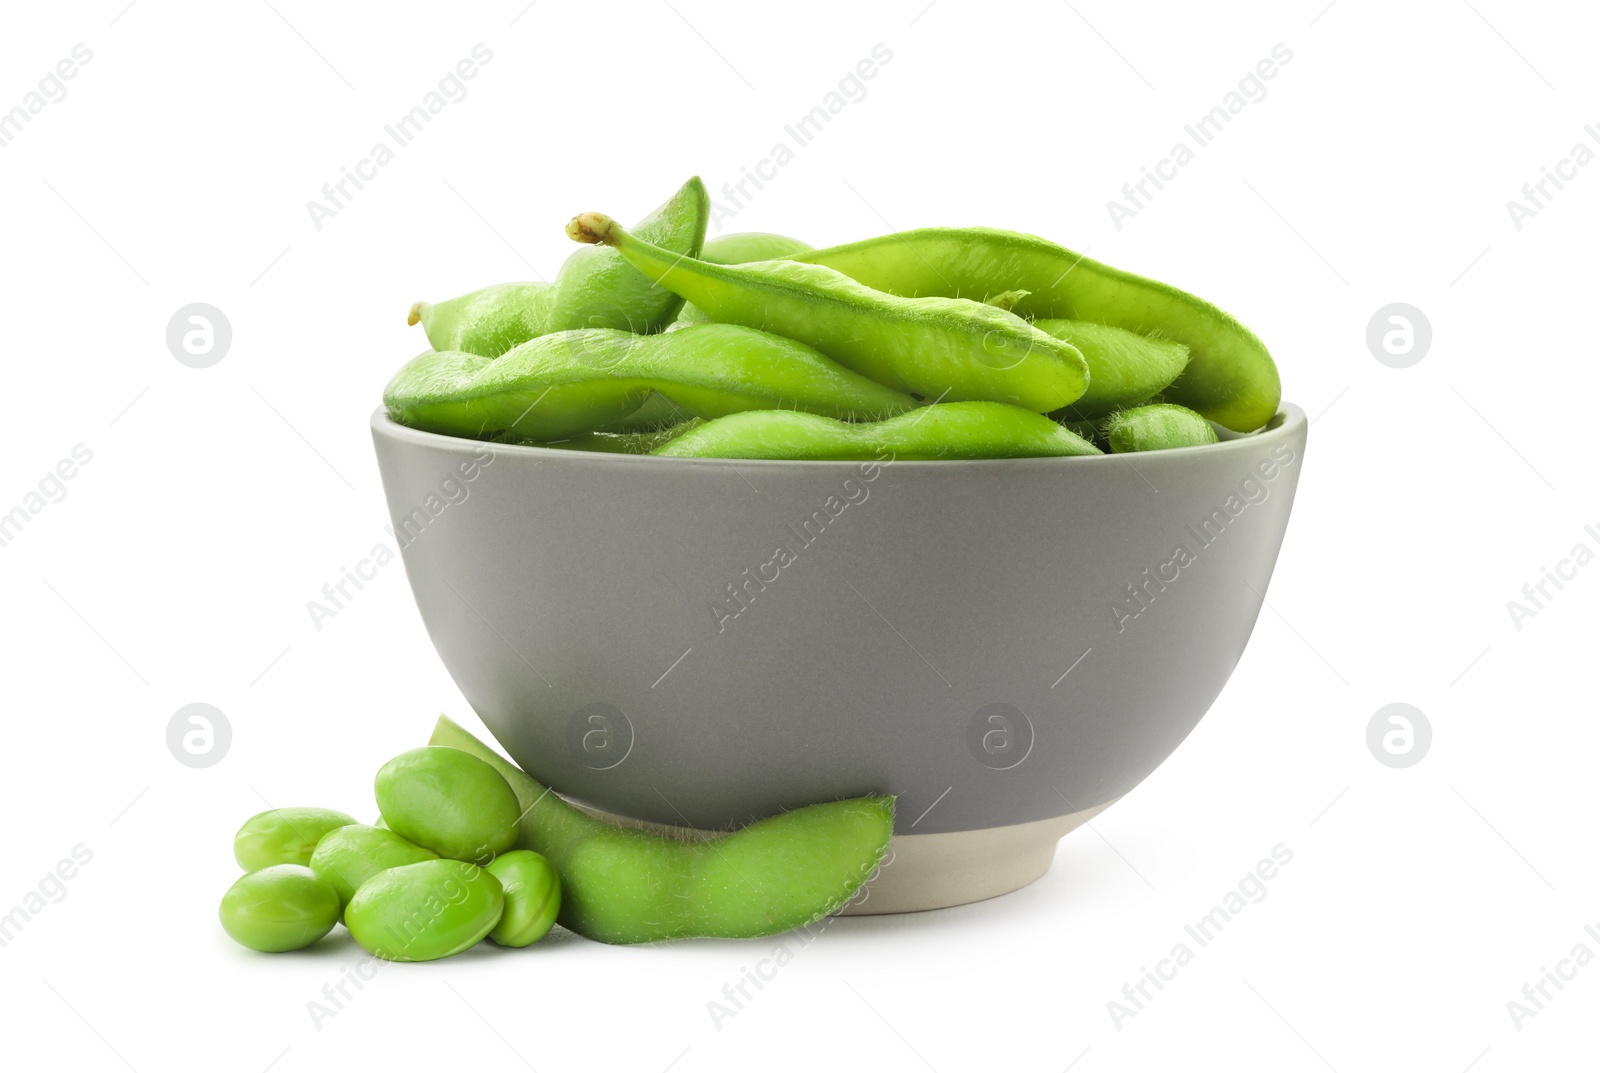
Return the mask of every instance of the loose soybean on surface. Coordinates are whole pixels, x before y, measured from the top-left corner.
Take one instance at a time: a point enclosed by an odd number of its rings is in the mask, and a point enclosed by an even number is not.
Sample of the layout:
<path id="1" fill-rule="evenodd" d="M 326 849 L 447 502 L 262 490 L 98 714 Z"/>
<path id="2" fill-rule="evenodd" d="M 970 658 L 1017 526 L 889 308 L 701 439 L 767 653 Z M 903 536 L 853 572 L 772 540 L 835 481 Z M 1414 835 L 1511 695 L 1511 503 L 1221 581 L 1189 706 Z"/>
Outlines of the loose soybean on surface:
<path id="1" fill-rule="evenodd" d="M 385 764 L 375 778 L 375 795 L 384 820 L 395 834 L 444 857 L 484 864 L 516 843 L 519 806 L 511 787 L 495 769 L 478 758 L 455 749 L 431 746 L 409 750 Z"/>
<path id="2" fill-rule="evenodd" d="M 487 867 L 487 871 L 500 881 L 505 894 L 505 908 L 500 920 L 488 936 L 498 944 L 510 947 L 525 947 L 539 940 L 554 926 L 560 907 L 561 889 L 559 875 L 547 859 L 532 851 L 519 849 L 499 855 Z"/>
<path id="3" fill-rule="evenodd" d="M 798 255 L 798 260 L 835 269 L 869 287 L 896 294 L 982 298 L 1002 291 L 1026 291 L 1015 303 L 1014 312 L 1030 318 L 1070 318 L 1157 336 L 1188 346 L 1190 362 L 1167 393 L 1170 398 L 1233 430 L 1250 431 L 1264 426 L 1276 413 L 1281 393 L 1277 367 L 1261 341 L 1235 319 L 1208 302 L 1173 287 L 1107 266 L 1036 236 L 986 228 L 928 228 L 892 234 Z"/>
<path id="4" fill-rule="evenodd" d="M 278 864 L 308 865 L 317 843 L 332 829 L 357 823 L 354 817 L 335 810 L 319 808 L 291 807 L 268 810 L 252 817 L 236 832 L 233 849 L 236 860 L 245 871 L 254 871 Z"/>
<path id="5" fill-rule="evenodd" d="M 782 933 L 838 910 L 876 870 L 887 849 L 893 825 L 894 798 L 886 796 L 831 802 L 794 809 L 709 841 L 687 842 L 602 822 L 572 807 L 447 718 L 438 720 L 431 743 L 463 749 L 493 765 L 511 785 L 524 809 L 518 845 L 545 856 L 562 876 L 562 900 L 558 922 L 581 935 L 611 943 L 639 943 L 690 937 L 749 938 Z"/>
<path id="6" fill-rule="evenodd" d="M 247 873 L 236 881 L 224 895 L 219 910 L 219 918 L 226 933 L 242 945 L 261 952 L 282 952 L 310 946 L 327 934 L 338 920 L 341 901 L 334 889 L 307 867 L 294 864 L 277 864 Z"/>
<path id="7" fill-rule="evenodd" d="M 756 328 L 801 341 L 880 384 L 932 400 L 1009 402 L 1040 412 L 1056 409 L 1081 397 L 1088 383 L 1088 369 L 1076 348 L 1045 333 L 1005 310 L 965 298 L 901 297 L 863 286 L 833 269 L 791 261 L 765 261 L 733 266 L 716 265 L 672 253 L 631 234 L 607 216 L 585 212 L 568 223 L 568 234 L 576 241 L 612 245 L 639 270 L 690 301 L 713 320 Z"/>
<path id="8" fill-rule="evenodd" d="M 506 902 L 501 884 L 493 875 L 471 863 L 450 859 L 436 859 L 384 870 L 364 882 L 351 899 L 344 914 L 347 928 L 360 945 L 375 956 L 393 961 L 416 962 L 435 960 L 461 952 L 482 940 L 499 922 Z"/>
<path id="9" fill-rule="evenodd" d="M 357 888 L 368 879 L 386 869 L 433 859 L 439 856 L 432 851 L 410 842 L 393 831 L 360 824 L 352 824 L 329 832 L 318 844 L 311 857 L 310 868 L 335 890 L 342 905 L 347 905 Z"/>

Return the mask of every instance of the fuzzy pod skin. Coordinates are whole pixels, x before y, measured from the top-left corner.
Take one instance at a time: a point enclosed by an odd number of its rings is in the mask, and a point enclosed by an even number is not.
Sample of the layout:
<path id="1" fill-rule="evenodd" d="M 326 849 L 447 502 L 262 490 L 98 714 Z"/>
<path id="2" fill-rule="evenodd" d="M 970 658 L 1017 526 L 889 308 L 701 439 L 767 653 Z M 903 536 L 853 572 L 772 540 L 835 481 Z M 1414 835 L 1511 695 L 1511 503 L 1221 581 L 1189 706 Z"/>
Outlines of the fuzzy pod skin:
<path id="1" fill-rule="evenodd" d="M 706 240 L 699 258 L 707 262 L 726 265 L 790 258 L 813 251 L 816 247 L 797 239 L 772 233 L 750 232 L 746 233 L 731 233 Z"/>
<path id="2" fill-rule="evenodd" d="M 340 899 L 334 889 L 306 866 L 293 864 L 277 864 L 242 875 L 224 895 L 219 908 L 219 919 L 226 933 L 240 944 L 257 951 L 274 953 L 305 948 L 318 941 L 332 929 L 339 917 Z"/>
<path id="3" fill-rule="evenodd" d="M 751 409 L 788 408 L 847 418 L 881 417 L 915 408 L 916 401 L 837 364 L 803 343 L 737 325 L 707 324 L 650 337 L 604 329 L 555 333 L 530 340 L 497 359 L 459 353 L 427 352 L 402 367 L 385 390 L 384 399 L 389 415 L 400 424 L 449 435 L 483 437 L 511 434 L 526 440 L 549 441 L 615 426 L 648 404 L 653 392 L 689 415 L 708 419 Z"/>
<path id="4" fill-rule="evenodd" d="M 1108 414 L 1119 408 L 1142 402 L 1166 388 L 1182 373 L 1188 361 L 1188 348 L 1182 344 L 1090 322 L 1053 319 L 1034 321 L 1039 329 L 1073 344 L 1083 354 L 1090 371 L 1089 389 L 1080 398 L 1052 415 L 1062 420 L 1091 420 Z"/>
<path id="5" fill-rule="evenodd" d="M 408 325 L 422 324 L 431 347 L 442 351 L 462 351 L 492 357 L 546 331 L 555 292 L 554 285 L 546 282 L 518 282 L 492 285 L 439 303 L 415 302 L 408 315 Z"/>
<path id="6" fill-rule="evenodd" d="M 1116 413 L 1105 422 L 1105 436 L 1113 453 L 1124 453 L 1172 449 L 1218 443 L 1216 431 L 1206 419 L 1199 414 L 1182 406 L 1171 404 L 1155 404 L 1136 407 Z"/>
<path id="7" fill-rule="evenodd" d="M 318 844 L 311 857 L 310 868 L 335 890 L 342 906 L 347 905 L 357 888 L 369 878 L 387 869 L 438 858 L 436 853 L 409 841 L 390 830 L 359 824 L 353 824 L 330 831 Z"/>
<path id="8" fill-rule="evenodd" d="M 682 306 L 682 298 L 645 275 L 609 249 L 577 249 L 563 264 L 555 282 L 556 292 L 545 331 L 605 328 L 645 334 L 663 331 L 678 315 Z M 710 213 L 710 200 L 698 176 L 692 178 L 668 201 L 637 225 L 657 237 L 649 240 L 673 252 L 675 256 L 699 257 L 702 249 Z"/>
<path id="9" fill-rule="evenodd" d="M 430 740 L 474 753 L 497 768 L 514 789 L 524 808 L 518 845 L 544 855 L 556 868 L 562 880 L 562 901 L 558 922 L 572 931 L 607 943 L 642 943 L 689 937 L 750 938 L 779 934 L 821 918 L 840 909 L 874 873 L 887 851 L 893 827 L 894 798 L 886 795 L 807 805 L 703 841 L 680 841 L 598 820 L 571 806 L 453 722 L 441 717 Z"/>
<path id="10" fill-rule="evenodd" d="M 494 358 L 527 340 L 546 333 L 579 328 L 608 328 L 645 333 L 661 331 L 674 320 L 683 300 L 642 275 L 612 250 L 577 250 L 563 264 L 554 282 L 525 282 L 494 285 L 438 303 L 414 303 L 407 324 L 422 324 L 432 349 L 439 351 L 461 351 Z M 692 257 L 700 254 L 709 217 L 709 198 L 699 177 L 693 177 L 669 200 L 640 221 L 635 228 L 663 247 Z"/>
<path id="11" fill-rule="evenodd" d="M 866 286 L 831 268 L 784 259 L 725 266 L 675 255 L 637 237 L 603 214 L 583 213 L 568 224 L 568 234 L 576 241 L 612 245 L 640 270 L 681 295 L 715 321 L 748 326 L 806 343 L 843 365 L 886 386 L 931 400 L 1008 402 L 1042 413 L 1062 407 L 1083 395 L 1090 376 L 1082 355 L 1071 345 L 1046 334 L 1004 309 L 964 298 L 899 296 Z"/>
<path id="12" fill-rule="evenodd" d="M 337 810 L 311 807 L 285 807 L 259 813 L 245 822 L 235 835 L 233 846 L 236 862 L 246 871 L 255 871 L 279 864 L 308 865 L 317 844 L 329 831 L 356 823 L 355 818 Z"/>
<path id="13" fill-rule="evenodd" d="M 371 954 L 390 961 L 409 962 L 431 961 L 457 954 L 479 943 L 500 921 L 505 905 L 504 891 L 497 878 L 472 863 L 451 859 L 439 859 L 393 868 L 373 876 L 361 885 L 346 907 L 345 922 L 353 938 Z"/>
<path id="14" fill-rule="evenodd" d="M 600 432 L 619 433 L 643 433 L 656 432 L 693 419 L 693 415 L 658 392 L 652 392 L 638 408 L 620 420 L 596 429 Z"/>
<path id="15" fill-rule="evenodd" d="M 713 264 L 732 265 L 759 261 L 789 259 L 812 251 L 816 248 L 803 241 L 771 233 L 750 232 L 729 234 L 706 240 L 699 259 Z M 710 318 L 691 303 L 686 302 L 672 328 L 711 322 Z"/>
<path id="16" fill-rule="evenodd" d="M 835 269 L 872 288 L 897 294 L 980 298 L 1003 291 L 1026 291 L 1014 306 L 1016 313 L 1032 319 L 1061 318 L 1093 322 L 1178 342 L 1189 348 L 1189 363 L 1167 393 L 1172 399 L 1231 429 L 1243 432 L 1263 427 L 1276 413 L 1282 395 L 1278 370 L 1265 345 L 1242 324 L 1212 304 L 1176 288 L 1102 264 L 1036 236 L 986 228 L 928 228 L 896 233 L 796 256 L 798 260 Z"/>
<path id="17" fill-rule="evenodd" d="M 865 460 L 974 459 L 1093 455 L 1102 453 L 1092 444 L 1059 423 L 1031 411 L 1001 403 L 967 402 L 935 404 L 877 423 L 844 423 L 813 415 L 782 411 L 757 411 L 720 418 L 683 433 L 652 452 L 658 456 L 679 457 L 805 460 Z"/>
<path id="18" fill-rule="evenodd" d="M 548 933 L 557 919 L 561 902 L 561 883 L 558 873 L 546 858 L 530 850 L 516 849 L 498 856 L 487 867 L 487 871 L 500 881 L 505 894 L 505 908 L 500 920 L 489 934 L 490 939 L 502 946 L 521 948 L 535 943 Z"/>
<path id="19" fill-rule="evenodd" d="M 705 423 L 702 419 L 694 418 L 676 425 L 650 432 L 618 433 L 585 433 L 562 440 L 545 442 L 526 441 L 535 445 L 558 449 L 599 453 L 642 455 L 650 453 L 688 431 Z"/>
<path id="20" fill-rule="evenodd" d="M 1059 412 L 1051 416 L 1073 433 L 1093 445 L 1103 453 L 1109 452 L 1109 445 L 1105 442 L 1099 422 L 1092 420 L 1085 420 L 1063 419 Z"/>
<path id="21" fill-rule="evenodd" d="M 471 754 L 444 747 L 428 746 L 404 752 L 381 767 L 375 779 L 375 797 L 388 827 L 396 834 L 443 857 L 484 865 L 515 844 L 520 807 L 510 786 L 494 768 Z"/>

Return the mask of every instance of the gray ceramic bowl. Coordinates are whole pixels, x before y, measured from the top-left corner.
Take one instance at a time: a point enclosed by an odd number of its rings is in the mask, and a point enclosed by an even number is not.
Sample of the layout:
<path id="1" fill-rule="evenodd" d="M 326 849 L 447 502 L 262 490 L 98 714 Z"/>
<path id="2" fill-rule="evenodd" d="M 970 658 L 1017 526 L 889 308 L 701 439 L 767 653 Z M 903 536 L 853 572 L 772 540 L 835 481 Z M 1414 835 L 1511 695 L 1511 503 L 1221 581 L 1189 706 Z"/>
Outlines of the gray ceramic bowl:
<path id="1" fill-rule="evenodd" d="M 899 795 L 893 862 L 881 871 L 860 911 L 895 911 L 955 904 L 1012 890 L 1044 873 L 1060 836 L 1134 788 L 1178 746 L 1214 701 L 1239 659 L 1258 616 L 1290 514 L 1308 427 L 1303 410 L 1287 405 L 1266 430 L 1211 446 L 1131 456 L 875 464 L 667 459 L 484 444 L 407 429 L 376 413 L 371 422 L 385 493 L 415 598 L 434 646 L 466 698 L 514 761 L 576 802 L 616 816 L 665 825 L 722 829 L 809 802 L 883 791 Z"/>

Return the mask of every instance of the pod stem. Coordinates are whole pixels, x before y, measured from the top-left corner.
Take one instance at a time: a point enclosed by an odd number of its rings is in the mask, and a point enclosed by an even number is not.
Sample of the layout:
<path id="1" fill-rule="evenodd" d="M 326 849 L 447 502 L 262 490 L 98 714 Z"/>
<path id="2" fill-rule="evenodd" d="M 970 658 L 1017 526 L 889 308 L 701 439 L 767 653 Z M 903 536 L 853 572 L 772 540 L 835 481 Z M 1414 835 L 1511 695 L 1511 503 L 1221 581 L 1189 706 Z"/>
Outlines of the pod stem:
<path id="1" fill-rule="evenodd" d="M 410 308 L 407 318 L 407 326 L 414 326 L 420 322 L 421 318 L 421 310 L 424 303 L 420 302 L 415 302 Z"/>
<path id="2" fill-rule="evenodd" d="M 579 243 L 616 245 L 614 230 L 621 231 L 615 220 L 603 214 L 591 212 L 584 212 L 574 217 L 566 226 L 566 232 L 569 238 Z"/>

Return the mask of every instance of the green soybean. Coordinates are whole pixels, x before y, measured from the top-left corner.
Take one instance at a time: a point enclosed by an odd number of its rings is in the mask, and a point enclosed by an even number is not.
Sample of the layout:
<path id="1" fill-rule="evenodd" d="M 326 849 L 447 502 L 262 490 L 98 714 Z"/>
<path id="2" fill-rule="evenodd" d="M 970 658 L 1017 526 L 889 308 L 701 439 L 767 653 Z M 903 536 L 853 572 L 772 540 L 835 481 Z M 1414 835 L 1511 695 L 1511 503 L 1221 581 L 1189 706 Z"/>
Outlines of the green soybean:
<path id="1" fill-rule="evenodd" d="M 526 947 L 544 937 L 555 923 L 561 903 L 561 885 L 559 875 L 547 859 L 531 850 L 513 850 L 496 857 L 486 868 L 501 883 L 505 896 L 505 908 L 500 919 L 488 937 L 501 946 Z"/>
<path id="2" fill-rule="evenodd" d="M 1162 450 L 1218 443 L 1218 437 L 1213 427 L 1203 416 L 1182 406 L 1171 404 L 1155 404 L 1131 408 L 1112 415 L 1105 423 L 1105 436 L 1114 453 Z"/>
<path id="3" fill-rule="evenodd" d="M 553 283 L 530 282 L 493 285 L 437 304 L 414 303 L 407 323 L 422 324 L 431 346 L 438 351 L 461 351 L 494 357 L 529 339 L 551 332 L 580 328 L 610 328 L 644 333 L 661 331 L 674 320 L 683 302 L 677 295 L 652 283 L 612 250 L 590 249 L 575 251 L 562 266 Z M 667 249 L 692 257 L 700 252 L 709 215 L 709 199 L 699 178 L 693 177 L 669 200 L 635 225 L 639 233 Z"/>
<path id="4" fill-rule="evenodd" d="M 675 437 L 651 452 L 658 456 L 683 457 L 804 460 L 884 460 L 969 459 L 1089 455 L 1101 453 L 1095 446 L 1059 423 L 1028 410 L 999 403 L 967 402 L 934 404 L 881 422 L 849 424 L 814 415 L 782 411 L 754 411 L 717 419 Z"/>
<path id="5" fill-rule="evenodd" d="M 443 857 L 483 864 L 515 845 L 520 807 L 510 786 L 495 769 L 478 758 L 452 748 L 429 746 L 403 752 L 382 767 L 375 778 L 375 795 L 382 815 L 392 832 Z"/>
<path id="6" fill-rule="evenodd" d="M 311 807 L 288 807 L 268 810 L 253 816 L 242 825 L 234 837 L 233 850 L 237 863 L 248 872 L 279 864 L 308 865 L 314 849 L 323 836 L 334 829 L 356 823 L 355 818 L 337 810 Z"/>
<path id="7" fill-rule="evenodd" d="M 654 391 L 693 416 L 710 418 L 750 409 L 786 407 L 844 417 L 877 417 L 914 408 L 916 401 L 846 369 L 802 343 L 738 325 L 708 324 L 652 337 L 601 329 L 557 333 L 530 340 L 497 359 L 461 353 L 425 353 L 403 367 L 386 388 L 384 398 L 389 415 L 399 423 L 443 434 L 480 437 L 510 433 L 525 439 L 552 440 L 607 427 L 639 409 Z"/>
<path id="8" fill-rule="evenodd" d="M 574 808 L 448 719 L 440 718 L 431 741 L 469 751 L 495 766 L 512 786 L 523 806 L 519 845 L 544 855 L 561 875 L 562 898 L 558 921 L 574 932 L 609 943 L 639 943 L 689 937 L 749 938 L 782 933 L 833 913 L 852 897 L 875 871 L 887 851 L 893 825 L 894 799 L 888 796 L 866 797 L 796 808 L 726 835 L 696 842 L 674 840 L 644 831 L 605 823 Z"/>
<path id="9" fill-rule="evenodd" d="M 306 866 L 294 864 L 277 864 L 247 873 L 236 880 L 222 898 L 218 917 L 226 933 L 237 942 L 251 949 L 272 953 L 300 949 L 316 942 L 328 933 L 337 921 L 340 910 L 340 899 L 334 889 Z"/>
<path id="10" fill-rule="evenodd" d="M 360 824 L 353 824 L 330 831 L 318 844 L 311 857 L 310 868 L 336 891 L 341 906 L 347 905 L 357 888 L 368 879 L 384 870 L 438 858 L 436 853 L 409 841 L 393 831 Z"/>
<path id="11" fill-rule="evenodd" d="M 863 285 L 828 267 L 791 261 L 766 261 L 734 266 L 717 265 L 672 253 L 629 233 L 608 216 L 586 212 L 568 223 L 568 234 L 576 241 L 611 245 L 641 271 L 694 304 L 713 320 L 766 330 L 806 343 L 851 369 L 889 387 L 935 400 L 982 400 L 1014 403 L 1041 413 L 1066 405 L 1084 394 L 1089 374 L 1083 357 L 1074 347 L 1037 329 L 1011 312 L 963 298 L 900 297 Z"/>
<path id="12" fill-rule="evenodd" d="M 1176 288 L 1110 267 L 1035 236 L 985 228 L 929 228 L 892 234 L 797 256 L 799 260 L 832 268 L 870 287 L 897 294 L 979 298 L 1007 290 L 1025 290 L 1014 311 L 1029 318 L 1067 318 L 1107 325 L 1183 343 L 1190 350 L 1188 366 L 1167 393 L 1174 400 L 1233 430 L 1250 431 L 1265 425 L 1275 414 L 1282 394 L 1277 368 L 1267 349 L 1253 333 L 1216 306 Z"/>
<path id="13" fill-rule="evenodd" d="M 1119 408 L 1143 401 L 1163 390 L 1181 374 L 1188 360 L 1188 349 L 1183 344 L 1085 321 L 1047 319 L 1035 321 L 1035 326 L 1074 345 L 1083 354 L 1090 371 L 1089 387 L 1085 394 L 1056 414 L 1070 419 L 1085 420 L 1103 416 Z"/>
<path id="14" fill-rule="evenodd" d="M 459 860 L 439 859 L 396 867 L 371 877 L 356 891 L 345 911 L 346 927 L 361 946 L 375 956 L 393 961 L 408 962 L 430 961 L 460 953 L 482 940 L 499 923 L 506 900 L 500 883 L 493 875 L 473 864 Z"/>

